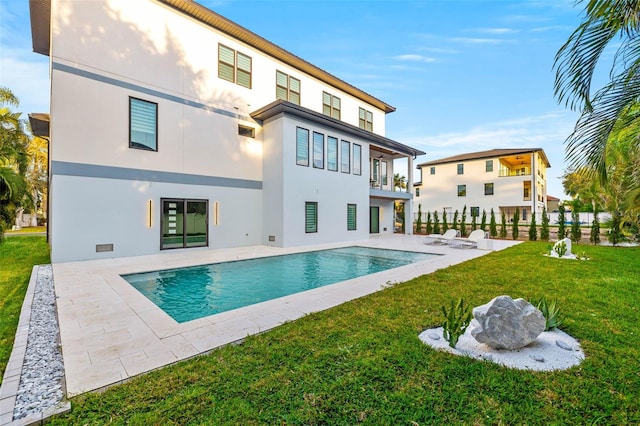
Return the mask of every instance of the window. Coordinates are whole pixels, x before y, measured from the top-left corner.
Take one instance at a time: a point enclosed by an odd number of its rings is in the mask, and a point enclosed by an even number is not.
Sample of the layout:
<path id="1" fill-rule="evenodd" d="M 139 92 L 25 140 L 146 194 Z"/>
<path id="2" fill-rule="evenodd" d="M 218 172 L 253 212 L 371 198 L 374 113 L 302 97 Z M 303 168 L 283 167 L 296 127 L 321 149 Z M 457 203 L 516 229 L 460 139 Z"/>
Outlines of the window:
<path id="1" fill-rule="evenodd" d="M 317 233 L 317 208 L 318 202 L 305 202 L 305 233 Z"/>
<path id="2" fill-rule="evenodd" d="M 208 246 L 208 201 L 204 200 L 168 199 L 161 199 L 162 212 L 161 217 L 161 250 L 168 249 Z"/>
<path id="3" fill-rule="evenodd" d="M 300 105 L 300 80 L 290 76 L 280 71 L 276 71 L 276 98 L 291 102 L 292 103 Z"/>
<path id="4" fill-rule="evenodd" d="M 494 195 L 494 183 L 485 183 L 484 186 L 484 195 Z"/>
<path id="5" fill-rule="evenodd" d="M 346 141 L 342 140 L 344 141 L 341 141 L 341 172 L 346 173 L 350 173 L 350 142 Z"/>
<path id="6" fill-rule="evenodd" d="M 380 160 L 378 159 L 373 159 L 372 163 L 371 174 L 371 180 L 372 186 L 378 186 L 379 178 L 380 164 Z"/>
<path id="7" fill-rule="evenodd" d="M 372 131 L 373 123 L 372 111 L 368 111 L 363 108 L 359 108 L 359 127 L 366 130 L 371 131 Z"/>
<path id="8" fill-rule="evenodd" d="M 436 167 L 434 166 L 435 167 L 430 167 L 430 173 L 431 175 L 435 175 L 436 171 Z"/>
<path id="9" fill-rule="evenodd" d="M 341 113 L 340 115 L 341 107 L 341 103 L 340 98 L 323 91 L 323 114 L 327 115 L 334 118 L 339 119 L 341 118 Z"/>
<path id="10" fill-rule="evenodd" d="M 382 168 L 381 169 L 381 184 L 383 185 L 387 185 L 388 183 L 388 174 L 387 176 L 388 171 L 387 170 L 388 164 L 386 161 L 382 161 L 381 164 Z"/>
<path id="11" fill-rule="evenodd" d="M 327 169 L 331 171 L 338 171 L 338 139 L 334 137 L 328 136 L 327 139 Z"/>
<path id="12" fill-rule="evenodd" d="M 361 145 L 353 143 L 353 174 L 356 175 L 361 175 Z"/>
<path id="13" fill-rule="evenodd" d="M 488 172 L 493 172 L 493 160 L 486 160 L 485 171 Z"/>
<path id="14" fill-rule="evenodd" d="M 479 207 L 471 207 L 470 209 L 471 217 L 479 217 L 480 213 L 479 212 Z"/>
<path id="15" fill-rule="evenodd" d="M 350 231 L 358 229 L 356 225 L 357 221 L 357 208 L 356 204 L 348 204 L 347 207 L 347 230 Z"/>
<path id="16" fill-rule="evenodd" d="M 238 125 L 238 134 L 241 136 L 249 137 L 251 138 L 255 138 L 255 130 L 253 127 L 241 125 Z"/>
<path id="17" fill-rule="evenodd" d="M 297 127 L 296 142 L 296 164 L 303 166 L 309 166 L 309 130 L 303 128 Z"/>
<path id="18" fill-rule="evenodd" d="M 466 196 L 466 185 L 458 185 L 457 188 L 457 192 L 459 197 L 463 197 Z"/>
<path id="19" fill-rule="evenodd" d="M 157 116 L 158 104 L 151 102 L 131 97 L 129 99 L 129 110 L 130 114 L 129 121 L 129 138 L 130 140 L 129 147 L 144 150 L 157 151 Z"/>
<path id="20" fill-rule="evenodd" d="M 324 135 L 320 133 L 313 132 L 313 167 L 316 168 L 324 169 Z"/>
<path id="21" fill-rule="evenodd" d="M 251 88 L 252 58 L 221 44 L 219 44 L 219 62 L 218 77 L 237 84 L 247 88 Z"/>
<path id="22" fill-rule="evenodd" d="M 462 163 L 457 165 L 457 174 L 460 175 L 464 174 L 464 163 L 463 165 Z"/>
<path id="23" fill-rule="evenodd" d="M 418 197 L 420 196 L 420 188 L 415 188 L 415 192 L 417 198 Z"/>

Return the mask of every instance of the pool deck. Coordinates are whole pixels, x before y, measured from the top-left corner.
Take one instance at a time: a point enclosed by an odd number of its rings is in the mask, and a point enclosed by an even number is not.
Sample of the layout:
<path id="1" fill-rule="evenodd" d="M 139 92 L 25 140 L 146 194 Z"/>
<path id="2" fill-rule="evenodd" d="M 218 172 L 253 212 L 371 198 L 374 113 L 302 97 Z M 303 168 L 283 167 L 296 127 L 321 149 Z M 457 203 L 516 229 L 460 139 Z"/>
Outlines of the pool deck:
<path id="1" fill-rule="evenodd" d="M 389 283 L 402 282 L 489 253 L 485 250 L 471 249 L 457 249 L 444 246 L 424 245 L 424 236 L 393 235 L 373 237 L 368 240 L 348 243 L 286 249 L 266 246 L 256 246 L 228 249 L 191 249 L 146 256 L 53 264 L 62 351 L 65 369 L 66 391 L 69 397 L 122 382 L 132 377 L 211 350 L 299 318 L 309 313 L 323 310 L 380 290 Z M 124 274 L 339 247 L 353 245 L 443 254 L 414 264 L 361 277 L 238 309 L 179 324 L 119 276 Z M 492 240 L 495 251 L 517 244 L 513 241 Z"/>

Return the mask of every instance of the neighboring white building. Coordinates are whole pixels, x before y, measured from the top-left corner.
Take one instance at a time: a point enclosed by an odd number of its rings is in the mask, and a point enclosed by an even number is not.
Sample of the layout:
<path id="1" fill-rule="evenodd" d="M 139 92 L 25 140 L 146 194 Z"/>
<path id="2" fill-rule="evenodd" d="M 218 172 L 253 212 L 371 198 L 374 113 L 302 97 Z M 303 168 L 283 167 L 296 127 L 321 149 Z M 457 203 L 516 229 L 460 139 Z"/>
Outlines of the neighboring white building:
<path id="1" fill-rule="evenodd" d="M 484 209 L 487 214 L 487 222 L 492 207 L 498 221 L 503 211 L 509 221 L 518 208 L 521 222 L 529 222 L 533 211 L 539 219 L 547 200 L 546 170 L 550 165 L 542 148 L 523 148 L 521 149 L 499 149 L 463 154 L 419 164 L 417 168 L 421 170 L 421 182 L 415 183 L 414 213 L 417 213 L 420 204 L 423 214 L 437 210 L 440 216 L 444 209 L 447 213 L 447 219 L 451 221 L 456 210 L 461 214 L 464 206 L 467 206 L 467 223 L 471 222 L 473 215 L 481 216 Z"/>
<path id="2" fill-rule="evenodd" d="M 195 247 L 219 248 L 266 244 L 284 247 L 367 239 L 370 233 L 392 233 L 394 228 L 394 200 L 401 200 L 411 207 L 412 187 L 406 192 L 393 192 L 393 159 L 414 157 L 425 153 L 384 137 L 386 114 L 396 109 L 190 0 L 98 0 L 92 1 L 30 0 L 34 51 L 50 56 L 51 72 L 50 127 L 42 115 L 32 114 L 33 127 L 50 138 L 50 184 L 48 228 L 52 262 L 153 254 L 165 249 Z"/>

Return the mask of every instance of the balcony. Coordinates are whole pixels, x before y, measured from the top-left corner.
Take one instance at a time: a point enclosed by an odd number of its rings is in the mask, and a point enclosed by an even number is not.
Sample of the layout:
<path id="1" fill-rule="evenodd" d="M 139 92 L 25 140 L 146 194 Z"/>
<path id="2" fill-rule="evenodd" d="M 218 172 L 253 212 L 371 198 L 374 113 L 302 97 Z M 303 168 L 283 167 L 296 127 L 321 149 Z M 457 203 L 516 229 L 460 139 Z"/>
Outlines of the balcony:
<path id="1" fill-rule="evenodd" d="M 506 177 L 527 176 L 531 176 L 531 164 L 532 158 L 531 154 L 519 155 L 504 157 L 499 158 L 499 177 Z"/>

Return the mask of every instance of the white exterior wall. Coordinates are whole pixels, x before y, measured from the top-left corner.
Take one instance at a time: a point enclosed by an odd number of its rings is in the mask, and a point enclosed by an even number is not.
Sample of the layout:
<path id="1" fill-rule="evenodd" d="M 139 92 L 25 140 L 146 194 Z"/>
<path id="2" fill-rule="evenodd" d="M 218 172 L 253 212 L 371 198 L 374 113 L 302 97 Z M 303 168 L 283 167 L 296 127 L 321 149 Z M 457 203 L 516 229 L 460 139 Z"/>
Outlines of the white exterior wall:
<path id="1" fill-rule="evenodd" d="M 152 0 L 125 1 L 121 0 L 86 1 L 52 0 L 51 145 L 52 170 L 50 215 L 52 262 L 158 253 L 160 246 L 160 198 L 191 198 L 209 200 L 209 247 L 215 248 L 268 243 L 268 235 L 276 235 L 275 245 L 287 246 L 367 239 L 369 228 L 369 145 L 352 137 L 343 138 L 362 145 L 362 176 L 343 173 L 295 166 L 295 121 L 286 120 L 269 127 L 269 136 L 248 114 L 275 100 L 275 78 L 277 69 L 301 80 L 301 106 L 322 112 L 322 91 L 341 97 L 341 120 L 358 127 L 358 107 L 373 112 L 373 132 L 384 135 L 385 112 L 333 88 L 164 5 Z M 129 96 L 158 103 L 158 152 L 129 148 Z M 219 42 L 252 58 L 252 90 L 218 78 L 218 47 Z M 304 201 L 318 201 L 318 234 L 304 234 Z M 180 183 L 180 175 L 237 180 L 238 186 Z M 135 170 L 166 172 L 179 176 L 175 181 L 163 182 L 130 177 Z M 357 231 L 346 231 L 346 203 L 357 204 Z M 238 136 L 238 123 L 256 128 L 256 139 Z M 114 252 L 96 253 L 96 244 L 114 244 Z M 342 135 L 305 123 L 305 127 L 343 139 Z M 146 224 L 148 200 L 152 200 L 152 227 Z M 215 201 L 219 203 L 218 226 L 213 219 Z M 72 172 L 60 172 L 62 164 L 71 165 Z M 389 162 L 389 178 L 392 185 L 393 167 Z M 120 176 L 118 167 L 129 171 Z M 388 215 L 393 232 L 392 213 Z"/>
<path id="2" fill-rule="evenodd" d="M 305 120 L 291 116 L 280 114 L 264 123 L 265 142 L 265 175 L 269 177 L 263 186 L 265 211 L 264 243 L 285 247 L 362 240 L 368 238 L 369 224 L 368 220 L 369 202 L 368 185 L 369 177 L 368 154 L 369 150 L 367 142 Z M 354 142 L 362 146 L 361 175 L 340 172 L 340 161 L 336 172 L 327 169 L 326 146 L 326 136 L 338 137 L 339 142 L 345 140 L 351 142 L 351 153 Z M 310 144 L 312 148 L 312 135 L 314 131 L 321 133 L 325 136 L 325 163 L 323 169 L 314 168 L 311 161 L 309 166 L 300 166 L 296 164 L 296 127 L 301 127 L 310 130 Z M 318 202 L 318 233 L 305 233 L 305 202 Z M 356 204 L 357 220 L 357 230 L 347 231 L 347 204 Z M 268 236 L 275 236 L 275 242 L 268 242 Z M 350 165 L 353 171 L 353 160 Z"/>
<path id="3" fill-rule="evenodd" d="M 543 176 L 532 175 L 499 177 L 499 158 L 493 158 L 493 172 L 486 172 L 486 164 L 487 158 L 435 165 L 436 170 L 435 175 L 430 175 L 430 166 L 423 166 L 422 171 L 422 182 L 418 187 L 421 195 L 414 198 L 413 205 L 414 213 L 417 213 L 419 203 L 423 213 L 436 210 L 441 213 L 444 207 L 453 214 L 457 210 L 461 213 L 465 205 L 467 206 L 467 216 L 470 221 L 470 207 L 479 207 L 481 216 L 483 208 L 489 214 L 492 207 L 496 215 L 501 211 L 501 207 L 527 207 L 528 221 L 531 212 L 536 208 L 540 214 L 546 201 L 546 167 L 537 153 L 535 160 L 544 171 Z M 533 187 L 537 183 L 544 192 L 544 202 L 536 203 Z M 523 188 L 526 181 L 532 181 L 530 200 L 525 200 Z M 484 195 L 484 183 L 494 183 L 494 195 Z M 457 190 L 459 185 L 466 185 L 466 196 L 459 198 Z M 460 162 L 464 164 L 464 174 L 457 175 L 457 166 Z"/>

